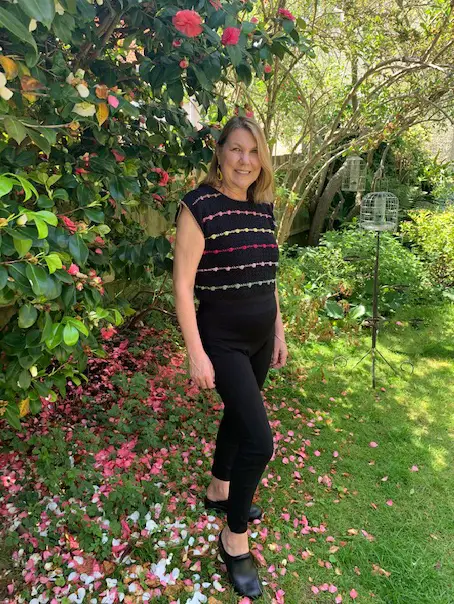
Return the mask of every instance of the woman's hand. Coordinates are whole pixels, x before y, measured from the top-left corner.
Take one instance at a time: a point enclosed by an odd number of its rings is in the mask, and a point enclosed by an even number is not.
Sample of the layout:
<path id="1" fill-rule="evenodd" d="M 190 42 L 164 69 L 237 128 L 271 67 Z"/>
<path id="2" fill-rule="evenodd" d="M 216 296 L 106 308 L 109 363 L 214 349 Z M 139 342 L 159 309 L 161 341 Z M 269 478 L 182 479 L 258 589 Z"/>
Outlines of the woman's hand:
<path id="1" fill-rule="evenodd" d="M 288 351 L 286 343 L 284 337 L 279 336 L 275 334 L 274 343 L 274 349 L 271 364 L 271 368 L 277 369 L 282 368 L 286 363 L 288 355 Z"/>
<path id="2" fill-rule="evenodd" d="M 215 388 L 215 374 L 213 366 L 207 354 L 204 351 L 195 355 L 189 355 L 189 371 L 190 377 L 200 388 L 204 389 L 208 388 L 211 389 Z"/>

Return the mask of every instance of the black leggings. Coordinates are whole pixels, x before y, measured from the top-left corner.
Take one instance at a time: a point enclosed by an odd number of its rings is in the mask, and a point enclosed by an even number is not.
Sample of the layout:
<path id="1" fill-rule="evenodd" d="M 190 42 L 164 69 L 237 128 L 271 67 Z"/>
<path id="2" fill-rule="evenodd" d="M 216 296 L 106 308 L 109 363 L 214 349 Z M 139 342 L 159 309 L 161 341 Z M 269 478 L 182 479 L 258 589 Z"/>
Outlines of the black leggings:
<path id="1" fill-rule="evenodd" d="M 268 462 L 273 454 L 273 437 L 260 391 L 269 368 L 274 346 L 274 326 L 276 315 L 276 303 L 273 291 L 248 299 L 227 300 L 220 302 L 201 302 L 197 314 L 198 327 L 204 348 L 214 367 L 216 388 L 224 404 L 224 413 L 218 432 L 212 470 L 213 477 L 230 482 L 227 522 L 231 532 L 242 533 L 246 532 L 250 508 L 255 491 Z"/>

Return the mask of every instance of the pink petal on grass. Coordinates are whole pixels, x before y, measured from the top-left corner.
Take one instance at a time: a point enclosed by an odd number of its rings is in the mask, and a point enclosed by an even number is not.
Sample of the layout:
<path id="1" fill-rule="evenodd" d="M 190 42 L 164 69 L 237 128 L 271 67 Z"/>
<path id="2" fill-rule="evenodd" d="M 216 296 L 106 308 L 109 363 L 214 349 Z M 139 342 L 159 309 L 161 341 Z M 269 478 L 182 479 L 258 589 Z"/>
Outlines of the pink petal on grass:
<path id="1" fill-rule="evenodd" d="M 375 448 L 379 446 L 378 443 L 374 442 L 376 441 L 371 441 L 369 444 L 369 445 L 371 448 Z"/>
<path id="2" fill-rule="evenodd" d="M 321 454 L 319 450 L 315 450 L 314 452 L 314 456 L 315 456 L 319 457 Z"/>
<path id="3" fill-rule="evenodd" d="M 358 594 L 355 589 L 352 589 L 349 594 L 352 599 L 356 599 L 358 595 Z"/>
<path id="4" fill-rule="evenodd" d="M 410 470 L 410 471 L 414 472 L 418 472 L 419 471 L 419 467 L 417 465 L 413 465 Z"/>
<path id="5" fill-rule="evenodd" d="M 331 584 L 330 584 L 328 589 L 329 593 L 333 594 L 337 592 L 337 587 L 335 585 Z"/>
<path id="6" fill-rule="evenodd" d="M 312 585 L 311 590 L 314 594 L 318 594 L 319 592 L 319 588 L 315 586 L 313 586 Z"/>
<path id="7" fill-rule="evenodd" d="M 334 451 L 333 453 L 333 457 L 336 458 L 340 455 L 339 454 L 338 451 Z"/>
<path id="8" fill-rule="evenodd" d="M 393 506 L 393 502 L 391 499 L 386 501 L 386 505 L 391 506 L 389 507 Z"/>
<path id="9" fill-rule="evenodd" d="M 338 596 L 336 596 L 335 600 L 335 604 L 341 604 L 343 600 L 342 601 L 342 596 L 340 595 Z"/>

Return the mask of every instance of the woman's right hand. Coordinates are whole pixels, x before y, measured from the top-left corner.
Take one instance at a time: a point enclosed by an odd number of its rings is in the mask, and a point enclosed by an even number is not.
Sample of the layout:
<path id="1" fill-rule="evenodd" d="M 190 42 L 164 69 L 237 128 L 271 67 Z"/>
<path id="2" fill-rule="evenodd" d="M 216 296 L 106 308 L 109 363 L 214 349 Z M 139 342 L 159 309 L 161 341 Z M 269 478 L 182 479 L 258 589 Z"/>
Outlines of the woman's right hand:
<path id="1" fill-rule="evenodd" d="M 200 388 L 204 389 L 208 388 L 211 389 L 215 388 L 215 375 L 214 368 L 207 354 L 204 351 L 195 355 L 189 355 L 189 369 L 190 377 Z"/>

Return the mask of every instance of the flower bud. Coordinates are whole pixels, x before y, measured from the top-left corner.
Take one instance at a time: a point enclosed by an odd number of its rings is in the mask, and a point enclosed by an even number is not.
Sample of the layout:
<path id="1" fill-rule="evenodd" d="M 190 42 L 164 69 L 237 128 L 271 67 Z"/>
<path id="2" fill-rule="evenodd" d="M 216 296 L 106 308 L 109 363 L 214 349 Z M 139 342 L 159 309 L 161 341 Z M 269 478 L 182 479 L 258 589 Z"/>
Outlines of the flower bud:
<path id="1" fill-rule="evenodd" d="M 38 369 L 37 369 L 36 365 L 33 365 L 29 370 L 32 377 L 36 377 L 38 373 Z"/>
<path id="2" fill-rule="evenodd" d="M 19 226 L 24 226 L 27 222 L 27 216 L 24 214 L 17 219 L 16 224 Z"/>

